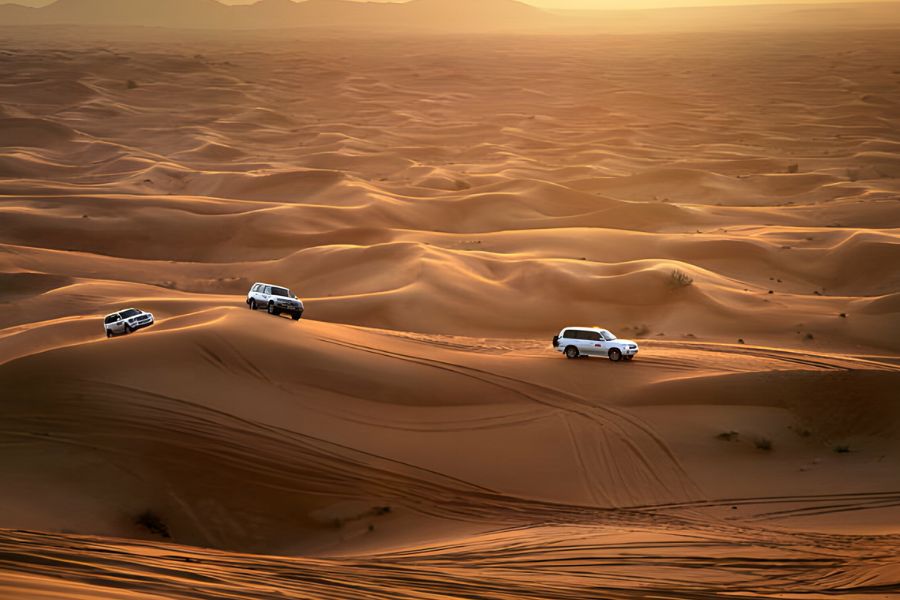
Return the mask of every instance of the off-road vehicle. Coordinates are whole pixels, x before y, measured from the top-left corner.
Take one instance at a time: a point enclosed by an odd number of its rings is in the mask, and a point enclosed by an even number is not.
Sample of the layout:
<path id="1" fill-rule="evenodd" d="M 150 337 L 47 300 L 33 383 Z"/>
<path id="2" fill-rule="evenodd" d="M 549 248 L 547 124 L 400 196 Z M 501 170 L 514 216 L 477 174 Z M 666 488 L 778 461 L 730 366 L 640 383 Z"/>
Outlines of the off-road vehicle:
<path id="1" fill-rule="evenodd" d="M 105 332 L 108 338 L 114 335 L 127 334 L 152 325 L 154 324 L 154 317 L 152 313 L 133 308 L 129 308 L 106 316 L 104 319 L 104 326 Z"/>
<path id="2" fill-rule="evenodd" d="M 304 311 L 304 304 L 288 288 L 264 283 L 255 283 L 248 293 L 246 301 L 251 310 L 264 309 L 274 316 L 283 313 L 288 313 L 295 321 L 300 320 Z"/>
<path id="3" fill-rule="evenodd" d="M 619 339 L 607 329 L 596 327 L 567 327 L 554 337 L 552 342 L 555 349 L 565 354 L 568 359 L 575 359 L 580 357 L 597 356 L 607 357 L 614 362 L 621 360 L 632 360 L 639 350 L 638 344 L 630 340 Z"/>

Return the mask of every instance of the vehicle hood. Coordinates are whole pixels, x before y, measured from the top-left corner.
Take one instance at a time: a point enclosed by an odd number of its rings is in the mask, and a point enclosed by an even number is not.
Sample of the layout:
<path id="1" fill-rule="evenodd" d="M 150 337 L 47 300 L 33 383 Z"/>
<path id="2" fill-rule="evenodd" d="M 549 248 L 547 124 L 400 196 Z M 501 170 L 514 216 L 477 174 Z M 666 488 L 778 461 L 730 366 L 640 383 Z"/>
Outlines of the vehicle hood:
<path id="1" fill-rule="evenodd" d="M 296 298 L 287 297 L 278 295 L 272 295 L 271 297 L 275 299 L 290 302 L 296 302 L 300 304 L 300 306 L 303 306 L 303 302 L 300 300 Z"/>
<path id="2" fill-rule="evenodd" d="M 637 342 L 631 340 L 618 338 L 612 343 L 616 343 L 624 345 L 638 345 Z"/>

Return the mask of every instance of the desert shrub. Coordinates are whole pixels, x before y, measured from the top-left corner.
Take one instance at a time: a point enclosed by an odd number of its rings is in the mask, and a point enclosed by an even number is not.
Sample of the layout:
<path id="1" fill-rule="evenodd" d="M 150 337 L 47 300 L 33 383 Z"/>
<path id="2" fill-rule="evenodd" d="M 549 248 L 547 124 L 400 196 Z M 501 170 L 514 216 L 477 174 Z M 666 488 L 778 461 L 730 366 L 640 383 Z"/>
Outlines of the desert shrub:
<path id="1" fill-rule="evenodd" d="M 765 451 L 772 451 L 773 447 L 772 441 L 768 438 L 759 436 L 754 439 L 754 445 L 757 449 Z"/>
<path id="2" fill-rule="evenodd" d="M 797 164 L 792 164 L 787 167 L 787 173 L 793 174 L 798 173 L 799 169 L 799 165 Z"/>
<path id="3" fill-rule="evenodd" d="M 730 442 L 735 440 L 739 437 L 739 433 L 735 431 L 731 430 L 726 432 L 721 433 L 716 436 L 716 439 L 723 441 L 727 441 Z"/>
<path id="4" fill-rule="evenodd" d="M 679 288 L 687 287 L 692 285 L 694 280 L 686 273 L 678 269 L 674 269 L 671 274 L 671 282 L 674 287 Z"/>
<path id="5" fill-rule="evenodd" d="M 799 436 L 805 438 L 810 437 L 813 433 L 808 429 L 801 426 L 792 426 L 787 427 L 793 431 Z"/>
<path id="6" fill-rule="evenodd" d="M 844 444 L 840 444 L 834 447 L 834 452 L 839 453 L 848 453 L 851 451 L 849 445 Z"/>
<path id="7" fill-rule="evenodd" d="M 633 335 L 638 338 L 645 337 L 651 333 L 651 329 L 646 324 L 642 324 L 629 328 L 633 331 Z"/>
<path id="8" fill-rule="evenodd" d="M 126 88 L 130 90 L 136 89 L 139 87 L 136 81 L 129 79 L 126 84 Z"/>
<path id="9" fill-rule="evenodd" d="M 144 528 L 149 531 L 149 532 L 167 539 L 171 537 L 168 527 L 159 515 L 153 511 L 148 509 L 136 517 L 135 524 Z"/>

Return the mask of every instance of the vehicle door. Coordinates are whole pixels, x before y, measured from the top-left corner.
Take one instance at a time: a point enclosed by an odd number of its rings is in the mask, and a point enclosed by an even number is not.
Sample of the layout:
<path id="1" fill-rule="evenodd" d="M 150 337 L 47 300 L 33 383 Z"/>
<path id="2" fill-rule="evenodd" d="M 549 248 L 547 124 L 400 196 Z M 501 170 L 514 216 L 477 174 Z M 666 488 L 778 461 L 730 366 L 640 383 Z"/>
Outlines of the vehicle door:
<path id="1" fill-rule="evenodd" d="M 575 345 L 581 355 L 591 354 L 591 343 L 588 338 L 589 336 L 589 332 L 582 330 L 576 330 L 572 332 L 574 339 L 572 345 Z"/>
<path id="2" fill-rule="evenodd" d="M 125 321 L 118 313 L 111 318 L 111 322 L 110 329 L 113 333 L 117 334 L 124 333 L 125 329 Z"/>
<path id="3" fill-rule="evenodd" d="M 584 331 L 583 333 L 585 348 L 584 353 L 592 355 L 602 356 L 605 355 L 605 342 L 599 332 L 595 331 Z"/>
<path id="4" fill-rule="evenodd" d="M 262 308 L 265 309 L 271 297 L 271 286 L 261 286 L 258 294 L 257 305 Z"/>

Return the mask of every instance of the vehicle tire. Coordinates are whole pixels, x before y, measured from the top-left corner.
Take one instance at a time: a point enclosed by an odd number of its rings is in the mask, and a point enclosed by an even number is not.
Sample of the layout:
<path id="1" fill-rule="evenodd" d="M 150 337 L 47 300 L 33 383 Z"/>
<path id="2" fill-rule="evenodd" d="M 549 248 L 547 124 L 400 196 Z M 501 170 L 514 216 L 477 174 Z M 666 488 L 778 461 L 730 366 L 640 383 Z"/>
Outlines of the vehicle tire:
<path id="1" fill-rule="evenodd" d="M 267 308 L 267 312 L 272 315 L 276 314 L 275 311 L 274 303 L 270 302 L 269 301 Z"/>
<path id="2" fill-rule="evenodd" d="M 578 349 L 574 346 L 568 346 L 565 350 L 565 354 L 568 359 L 575 359 L 579 357 Z"/>
<path id="3" fill-rule="evenodd" d="M 111 338 L 113 334 L 112 334 L 111 330 L 106 330 L 106 336 L 107 338 Z"/>
<path id="4" fill-rule="evenodd" d="M 292 319 L 295 321 L 299 321 L 301 318 L 301 314 L 299 313 L 293 313 L 292 315 Z"/>
<path id="5" fill-rule="evenodd" d="M 614 348 L 609 351 L 609 359 L 614 362 L 619 362 L 622 358 L 622 354 L 620 350 Z"/>
<path id="6" fill-rule="evenodd" d="M 250 299 L 248 303 L 250 310 L 257 310 L 257 305 L 255 300 L 254 299 Z"/>

